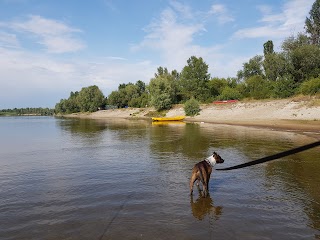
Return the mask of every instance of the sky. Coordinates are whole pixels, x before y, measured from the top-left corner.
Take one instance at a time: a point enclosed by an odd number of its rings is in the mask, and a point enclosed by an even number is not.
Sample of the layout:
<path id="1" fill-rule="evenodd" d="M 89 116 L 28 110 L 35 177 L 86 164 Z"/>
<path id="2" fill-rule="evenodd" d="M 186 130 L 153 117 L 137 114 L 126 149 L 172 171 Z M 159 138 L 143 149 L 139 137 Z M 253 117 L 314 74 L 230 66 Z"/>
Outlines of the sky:
<path id="1" fill-rule="evenodd" d="M 68 98 L 71 92 L 79 91 L 84 87 L 96 85 L 100 88 L 106 97 L 122 83 L 136 83 L 139 79 L 148 84 L 160 66 L 181 72 L 191 56 L 201 57 L 208 64 L 211 77 L 235 77 L 238 70 L 242 69 L 243 63 L 258 54 L 263 55 L 263 44 L 269 40 L 273 41 L 275 51 L 281 51 L 281 44 L 283 40 L 300 32 L 304 32 L 304 24 L 314 0 L 162 0 L 10 0 L 0 0 L 0 109 L 32 107 L 47 107 L 52 108 L 62 99 Z"/>

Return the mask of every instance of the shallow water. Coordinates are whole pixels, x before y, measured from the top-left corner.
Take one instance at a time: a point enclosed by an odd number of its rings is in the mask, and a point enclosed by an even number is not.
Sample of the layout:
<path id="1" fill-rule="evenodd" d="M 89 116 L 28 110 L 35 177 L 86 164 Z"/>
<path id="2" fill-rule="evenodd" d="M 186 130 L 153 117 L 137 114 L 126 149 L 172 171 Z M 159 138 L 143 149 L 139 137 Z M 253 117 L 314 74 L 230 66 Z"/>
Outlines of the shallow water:
<path id="1" fill-rule="evenodd" d="M 0 117 L 0 239 L 261 239 L 309 239 L 320 238 L 320 147 L 316 148 L 278 160 L 242 169 L 225 172 L 213 171 L 209 187 L 210 193 L 209 198 L 201 198 L 197 191 L 190 199 L 188 185 L 192 166 L 216 150 L 225 159 L 225 163 L 215 168 L 235 165 L 316 141 L 317 139 L 296 133 L 275 131 L 252 128 L 206 124 L 152 124 L 146 121 L 113 120 L 108 121 L 96 120 L 57 119 L 48 117 Z"/>

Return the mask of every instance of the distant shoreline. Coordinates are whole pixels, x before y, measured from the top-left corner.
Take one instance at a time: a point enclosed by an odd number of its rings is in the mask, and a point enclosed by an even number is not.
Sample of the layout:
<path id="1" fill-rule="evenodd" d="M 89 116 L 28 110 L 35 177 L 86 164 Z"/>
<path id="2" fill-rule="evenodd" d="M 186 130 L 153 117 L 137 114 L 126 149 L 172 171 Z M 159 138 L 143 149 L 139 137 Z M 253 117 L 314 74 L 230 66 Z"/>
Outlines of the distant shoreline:
<path id="1" fill-rule="evenodd" d="M 260 127 L 283 130 L 309 131 L 319 135 L 320 139 L 320 104 L 316 104 L 308 100 L 300 100 L 283 99 L 279 100 L 270 100 L 239 102 L 227 104 L 212 104 L 202 105 L 201 108 L 200 114 L 194 117 L 186 117 L 185 122 L 200 122 L 216 124 L 220 124 L 235 125 L 253 127 Z M 73 118 L 104 119 L 115 119 L 119 118 L 126 119 L 140 119 L 151 120 L 151 117 L 145 116 L 151 111 L 155 110 L 151 108 L 127 108 L 125 109 L 117 109 L 103 110 L 91 113 L 79 113 L 64 115 L 64 117 Z M 176 105 L 166 113 L 167 117 L 182 115 L 185 115 L 183 105 Z"/>

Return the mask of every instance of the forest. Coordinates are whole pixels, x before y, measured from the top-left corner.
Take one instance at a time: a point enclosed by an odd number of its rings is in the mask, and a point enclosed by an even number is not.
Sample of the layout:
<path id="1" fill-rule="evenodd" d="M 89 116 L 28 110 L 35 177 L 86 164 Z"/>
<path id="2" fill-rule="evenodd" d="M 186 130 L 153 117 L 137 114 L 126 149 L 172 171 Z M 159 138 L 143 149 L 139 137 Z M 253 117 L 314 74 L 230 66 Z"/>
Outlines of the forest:
<path id="1" fill-rule="evenodd" d="M 246 99 L 272 99 L 287 98 L 298 94 L 320 96 L 320 0 L 316 0 L 313 4 L 308 16 L 305 21 L 305 31 L 289 37 L 284 40 L 281 45 L 281 51 L 275 53 L 273 41 L 269 40 L 262 45 L 263 55 L 255 55 L 247 62 L 243 63 L 243 67 L 237 73 L 236 77 L 225 78 L 211 77 L 208 71 L 209 66 L 202 57 L 191 56 L 181 71 L 169 70 L 165 67 L 159 67 L 148 85 L 139 79 L 136 83 L 123 83 L 106 98 L 97 86 L 82 88 L 80 92 L 71 92 L 68 99 L 62 99 L 55 106 L 55 113 L 92 112 L 101 109 L 131 107 L 140 107 L 153 106 L 157 110 L 169 109 L 175 104 L 184 104 L 191 100 L 200 103 L 209 103 L 215 100 Z"/>

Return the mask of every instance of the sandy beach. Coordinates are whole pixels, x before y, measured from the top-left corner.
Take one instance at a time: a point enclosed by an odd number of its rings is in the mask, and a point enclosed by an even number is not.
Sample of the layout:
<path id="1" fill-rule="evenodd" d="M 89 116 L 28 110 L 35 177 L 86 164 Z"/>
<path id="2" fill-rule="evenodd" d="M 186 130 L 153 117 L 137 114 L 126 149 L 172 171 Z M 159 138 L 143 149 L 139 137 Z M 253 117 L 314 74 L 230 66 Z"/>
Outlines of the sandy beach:
<path id="1" fill-rule="evenodd" d="M 240 101 L 235 103 L 217 104 L 212 103 L 205 105 L 201 105 L 201 109 L 200 114 L 194 117 L 186 117 L 185 122 L 198 122 L 237 125 L 259 127 L 266 127 L 274 129 L 309 131 L 320 134 L 320 108 L 319 99 L 296 100 L 294 99 L 280 99 L 282 100 Z M 91 113 L 84 113 L 67 115 L 67 117 L 71 117 L 97 119 L 120 118 L 133 119 L 152 119 L 146 116 L 150 111 L 154 111 L 154 108 L 127 108 L 123 109 L 104 110 Z M 183 105 L 176 105 L 166 113 L 166 117 L 185 115 Z"/>

